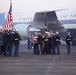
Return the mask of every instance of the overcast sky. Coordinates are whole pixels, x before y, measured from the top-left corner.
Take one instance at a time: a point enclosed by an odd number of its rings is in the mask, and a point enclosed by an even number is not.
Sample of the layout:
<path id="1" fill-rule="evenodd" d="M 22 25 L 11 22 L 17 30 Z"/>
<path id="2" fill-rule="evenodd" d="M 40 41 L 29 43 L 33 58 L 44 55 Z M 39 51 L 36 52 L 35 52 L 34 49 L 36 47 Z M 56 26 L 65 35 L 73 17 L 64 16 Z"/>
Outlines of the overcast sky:
<path id="1" fill-rule="evenodd" d="M 75 9 L 76 7 L 76 0 L 12 0 L 13 10 L 13 12 L 29 12 L 33 11 L 31 12 L 36 11 L 36 12 L 39 11 L 51 10 L 62 9 L 68 9 L 66 8 L 71 9 Z M 0 0 L 0 12 L 7 12 L 9 8 L 10 2 L 9 4 L 10 0 Z"/>
<path id="2" fill-rule="evenodd" d="M 34 17 L 34 15 L 36 12 L 45 11 L 46 9 L 46 11 L 50 10 L 48 11 L 63 9 L 67 9 L 76 10 L 76 0 L 12 0 L 12 8 L 13 16 L 15 21 L 19 21 L 17 20 L 21 17 Z M 10 5 L 10 0 L 0 0 L 0 13 L 3 12 L 8 12 Z M 5 17 L 7 15 L 6 13 Z"/>

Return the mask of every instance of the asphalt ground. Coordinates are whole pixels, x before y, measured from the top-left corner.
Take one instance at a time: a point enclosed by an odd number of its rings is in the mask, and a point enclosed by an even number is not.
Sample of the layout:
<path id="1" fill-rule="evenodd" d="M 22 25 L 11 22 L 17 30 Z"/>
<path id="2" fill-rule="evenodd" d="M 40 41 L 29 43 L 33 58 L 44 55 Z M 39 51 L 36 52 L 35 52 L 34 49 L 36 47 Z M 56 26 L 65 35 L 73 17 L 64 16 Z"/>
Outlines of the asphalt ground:
<path id="1" fill-rule="evenodd" d="M 35 55 L 34 56 L 33 51 L 32 49 L 28 50 L 27 47 L 26 42 L 24 41 L 22 42 L 21 43 L 19 52 L 19 56 L 17 57 L 10 57 L 6 56 L 6 57 L 2 55 L 0 55 L 0 75 L 76 75 L 76 47 L 74 46 L 72 46 L 72 51 L 70 55 L 67 55 L 66 46 L 60 46 L 60 50 L 61 54 L 59 55 L 50 55 L 44 54 L 46 55 Z"/>

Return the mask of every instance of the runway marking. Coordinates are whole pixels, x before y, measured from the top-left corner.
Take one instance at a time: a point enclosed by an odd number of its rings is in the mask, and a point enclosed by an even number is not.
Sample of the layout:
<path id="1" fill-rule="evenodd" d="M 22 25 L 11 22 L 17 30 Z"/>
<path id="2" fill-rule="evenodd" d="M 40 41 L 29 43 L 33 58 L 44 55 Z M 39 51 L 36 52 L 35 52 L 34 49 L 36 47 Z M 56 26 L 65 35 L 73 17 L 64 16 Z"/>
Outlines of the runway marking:
<path id="1" fill-rule="evenodd" d="M 53 70 L 53 68 L 56 63 L 55 64 L 56 58 L 56 57 L 55 55 L 53 59 L 50 63 L 49 62 L 47 67 L 46 74 L 44 75 L 49 75 L 49 72 Z"/>

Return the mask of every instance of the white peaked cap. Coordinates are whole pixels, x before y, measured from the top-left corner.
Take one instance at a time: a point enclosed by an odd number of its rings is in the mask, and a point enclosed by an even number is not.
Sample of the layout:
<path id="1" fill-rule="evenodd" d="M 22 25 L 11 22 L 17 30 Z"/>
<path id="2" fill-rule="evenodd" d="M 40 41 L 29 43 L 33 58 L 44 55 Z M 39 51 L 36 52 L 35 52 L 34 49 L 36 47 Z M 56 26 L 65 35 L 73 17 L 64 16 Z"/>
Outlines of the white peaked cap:
<path id="1" fill-rule="evenodd" d="M 56 30 L 56 34 L 59 34 L 58 30 L 57 32 Z"/>

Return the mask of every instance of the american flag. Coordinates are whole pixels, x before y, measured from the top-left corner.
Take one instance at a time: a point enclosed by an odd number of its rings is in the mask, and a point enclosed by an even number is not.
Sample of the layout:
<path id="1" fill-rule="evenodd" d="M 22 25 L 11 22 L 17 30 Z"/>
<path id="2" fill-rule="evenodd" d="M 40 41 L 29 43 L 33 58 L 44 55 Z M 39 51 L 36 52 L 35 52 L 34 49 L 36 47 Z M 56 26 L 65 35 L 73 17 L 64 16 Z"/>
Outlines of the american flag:
<path id="1" fill-rule="evenodd" d="M 12 27 L 13 16 L 12 15 L 12 2 L 10 2 L 10 8 L 8 13 L 7 16 L 5 24 L 3 28 L 3 33 L 6 29 L 7 30 Z"/>

